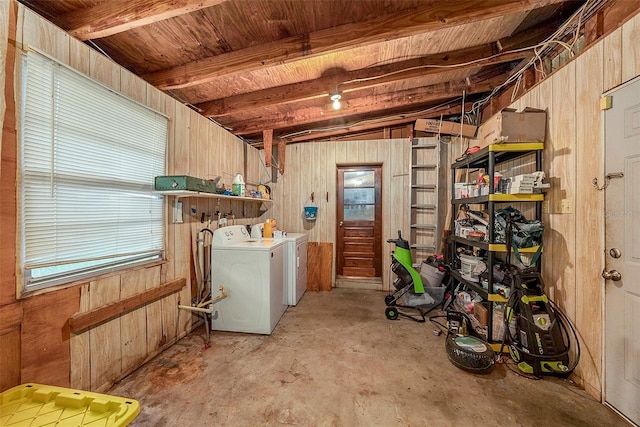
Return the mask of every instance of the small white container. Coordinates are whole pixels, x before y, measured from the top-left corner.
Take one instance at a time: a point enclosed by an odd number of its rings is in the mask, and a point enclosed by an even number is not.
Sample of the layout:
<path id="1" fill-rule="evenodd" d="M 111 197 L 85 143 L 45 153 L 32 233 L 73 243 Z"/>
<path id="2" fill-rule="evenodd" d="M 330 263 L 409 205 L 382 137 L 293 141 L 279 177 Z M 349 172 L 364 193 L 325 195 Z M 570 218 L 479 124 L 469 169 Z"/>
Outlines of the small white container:
<path id="1" fill-rule="evenodd" d="M 468 255 L 460 254 L 461 265 L 460 272 L 463 277 L 467 280 L 478 283 L 479 277 L 475 272 L 476 265 L 483 259 L 480 257 L 470 256 Z"/>

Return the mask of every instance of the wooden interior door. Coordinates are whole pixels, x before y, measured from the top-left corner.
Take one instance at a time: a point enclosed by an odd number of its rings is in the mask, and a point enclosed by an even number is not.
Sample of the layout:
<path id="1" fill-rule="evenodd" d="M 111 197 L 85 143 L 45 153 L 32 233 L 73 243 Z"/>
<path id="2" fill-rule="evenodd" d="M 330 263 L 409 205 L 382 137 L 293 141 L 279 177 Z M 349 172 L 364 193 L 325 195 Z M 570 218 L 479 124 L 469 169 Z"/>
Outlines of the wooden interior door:
<path id="1" fill-rule="evenodd" d="M 344 277 L 369 278 L 382 277 L 382 257 L 381 234 L 382 224 L 381 211 L 381 165 L 371 166 L 342 166 L 337 169 L 337 232 L 336 275 Z"/>
<path id="2" fill-rule="evenodd" d="M 605 111 L 605 173 L 609 183 L 605 190 L 605 264 L 603 274 L 605 281 L 605 401 L 636 424 L 640 422 L 640 335 L 640 240 L 640 153 L 640 77 L 610 93 L 613 108 Z"/>

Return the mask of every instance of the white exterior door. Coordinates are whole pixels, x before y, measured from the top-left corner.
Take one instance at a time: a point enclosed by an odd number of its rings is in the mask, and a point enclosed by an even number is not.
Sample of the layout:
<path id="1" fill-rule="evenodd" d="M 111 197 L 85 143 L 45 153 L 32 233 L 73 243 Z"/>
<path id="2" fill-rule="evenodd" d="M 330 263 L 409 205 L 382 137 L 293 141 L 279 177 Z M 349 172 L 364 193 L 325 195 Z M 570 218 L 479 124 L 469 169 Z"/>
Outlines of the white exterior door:
<path id="1" fill-rule="evenodd" d="M 613 107 L 605 112 L 605 173 L 609 180 L 605 192 L 606 219 L 605 238 L 606 249 L 603 276 L 605 280 L 605 401 L 635 423 L 640 425 L 640 77 L 611 92 Z"/>

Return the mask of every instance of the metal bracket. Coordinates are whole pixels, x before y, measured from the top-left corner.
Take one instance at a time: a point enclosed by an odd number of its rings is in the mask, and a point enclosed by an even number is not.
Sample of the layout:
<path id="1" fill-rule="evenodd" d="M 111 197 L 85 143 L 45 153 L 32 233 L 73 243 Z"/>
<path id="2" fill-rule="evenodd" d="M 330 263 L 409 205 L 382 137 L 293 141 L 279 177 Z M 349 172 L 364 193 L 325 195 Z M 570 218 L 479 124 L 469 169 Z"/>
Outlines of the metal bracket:
<path id="1" fill-rule="evenodd" d="M 623 178 L 625 173 L 621 172 L 617 172 L 615 173 L 610 173 L 605 176 L 605 181 L 603 185 L 602 186 L 598 186 L 598 181 L 597 177 L 592 180 L 592 186 L 598 190 L 598 191 L 602 191 L 607 188 L 609 184 L 611 179 L 618 178 Z"/>

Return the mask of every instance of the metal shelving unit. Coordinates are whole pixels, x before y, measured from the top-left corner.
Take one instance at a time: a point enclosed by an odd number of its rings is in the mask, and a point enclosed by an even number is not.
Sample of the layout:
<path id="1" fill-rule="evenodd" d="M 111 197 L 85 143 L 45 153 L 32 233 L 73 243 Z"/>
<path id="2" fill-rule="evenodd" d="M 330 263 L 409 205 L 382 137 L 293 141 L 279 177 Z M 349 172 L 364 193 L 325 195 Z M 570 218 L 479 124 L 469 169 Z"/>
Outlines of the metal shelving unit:
<path id="1" fill-rule="evenodd" d="M 451 218 L 451 230 L 455 230 L 456 209 L 465 204 L 480 204 L 486 206 L 489 218 L 488 233 L 488 241 L 476 241 L 457 236 L 452 236 L 452 249 L 451 258 L 455 259 L 457 247 L 461 246 L 474 247 L 485 251 L 487 256 L 487 289 L 483 288 L 481 282 L 475 283 L 464 278 L 458 270 L 453 270 L 451 274 L 453 279 L 467 288 L 474 290 L 484 299 L 488 302 L 488 309 L 487 340 L 495 350 L 499 350 L 500 344 L 493 341 L 493 304 L 497 302 L 503 303 L 507 301 L 502 295 L 494 292 L 494 284 L 493 269 L 496 253 L 507 253 L 507 248 L 505 244 L 495 242 L 495 230 L 494 223 L 496 204 L 500 204 L 520 202 L 527 203 L 536 203 L 536 220 L 541 218 L 544 195 L 539 193 L 529 194 L 501 194 L 495 193 L 494 183 L 495 165 L 534 153 L 536 170 L 542 170 L 542 152 L 544 148 L 544 143 L 506 143 L 504 144 L 493 144 L 488 146 L 460 161 L 453 163 L 451 167 L 451 176 L 452 190 L 451 201 L 453 214 Z M 455 199 L 456 169 L 485 169 L 489 179 L 489 194 L 478 197 Z M 522 253 L 537 253 L 538 247 L 518 249 Z M 540 259 L 536 267 L 540 270 Z"/>

